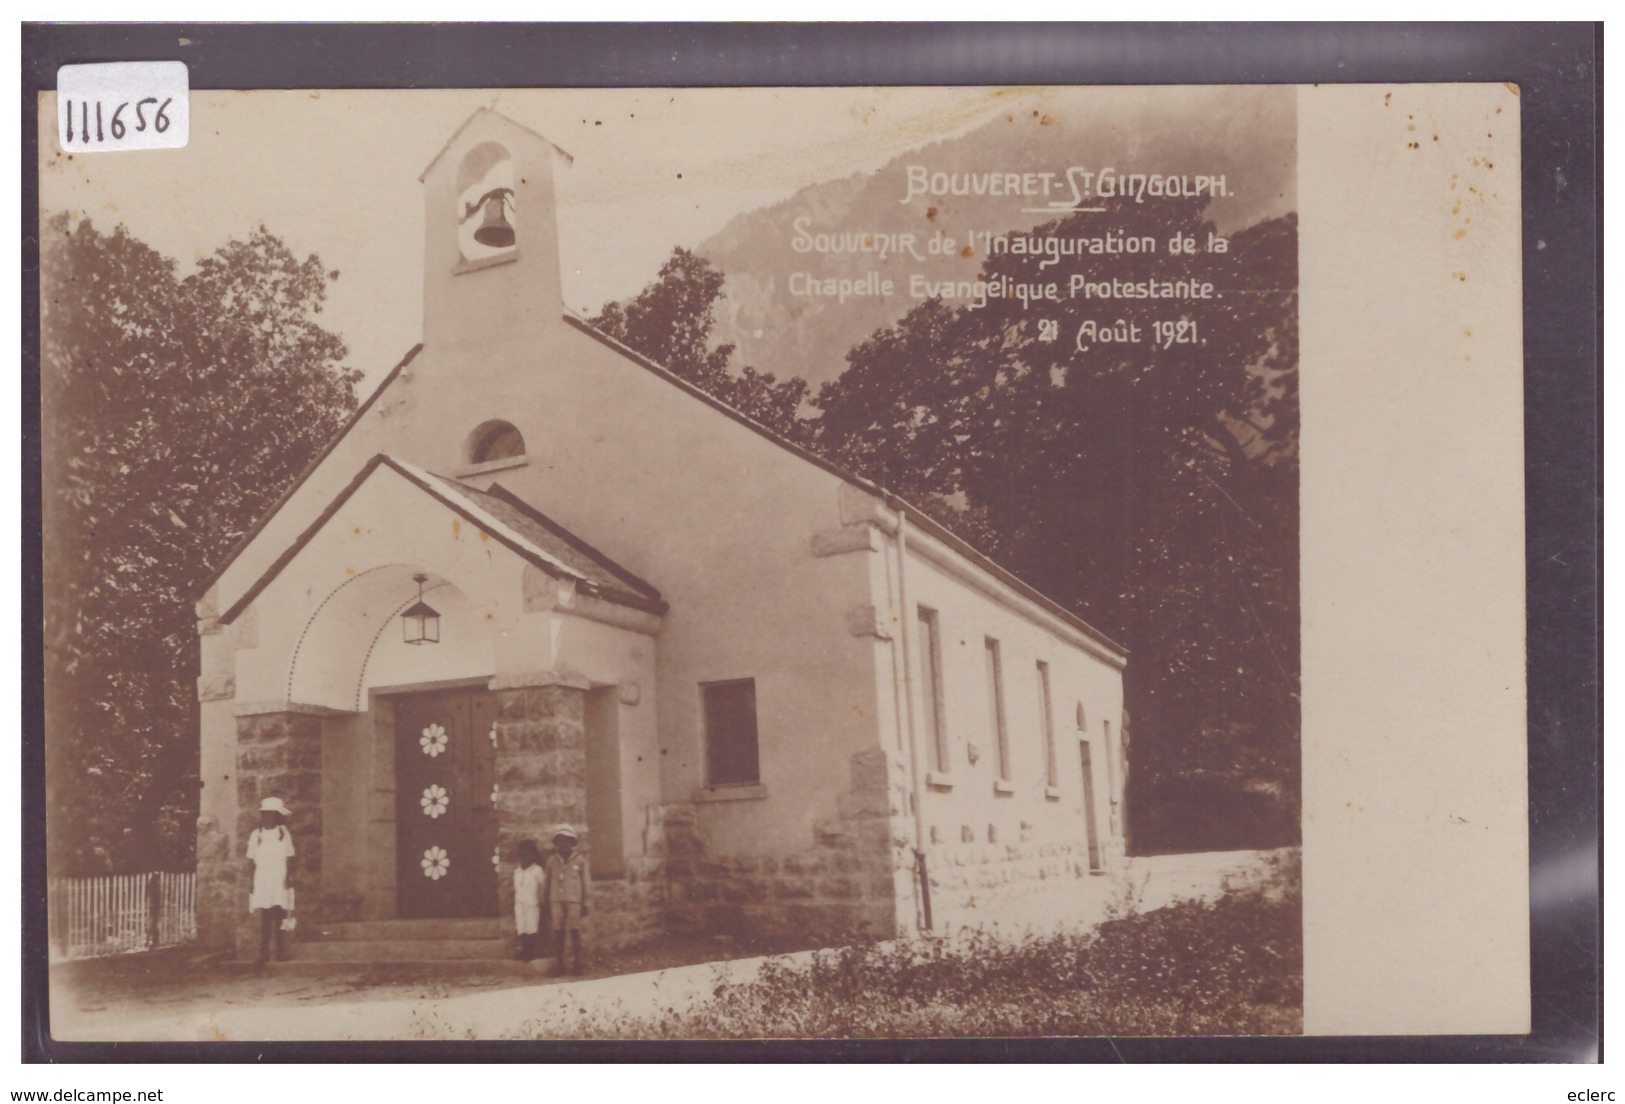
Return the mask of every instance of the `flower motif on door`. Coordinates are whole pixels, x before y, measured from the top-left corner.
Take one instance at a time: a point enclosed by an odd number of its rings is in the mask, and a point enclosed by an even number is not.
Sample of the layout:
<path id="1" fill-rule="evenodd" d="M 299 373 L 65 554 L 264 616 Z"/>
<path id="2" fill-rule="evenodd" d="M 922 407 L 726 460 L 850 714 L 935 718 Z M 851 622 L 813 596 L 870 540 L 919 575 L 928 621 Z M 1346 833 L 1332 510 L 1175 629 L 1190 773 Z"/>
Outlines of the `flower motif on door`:
<path id="1" fill-rule="evenodd" d="M 437 784 L 432 784 L 424 790 L 420 801 L 424 814 L 432 818 L 438 818 L 446 812 L 449 804 L 449 794 L 443 787 Z"/>
<path id="2" fill-rule="evenodd" d="M 436 757 L 446 749 L 449 738 L 445 728 L 437 723 L 432 723 L 423 730 L 420 740 L 420 745 L 424 753 L 431 757 Z"/>
<path id="3" fill-rule="evenodd" d="M 500 846 L 493 849 L 492 858 L 492 865 L 500 868 L 501 861 L 500 850 Z"/>
<path id="4" fill-rule="evenodd" d="M 421 864 L 425 876 L 436 881 L 445 876 L 449 868 L 449 856 L 445 850 L 438 846 L 433 846 L 425 850 Z"/>
<path id="5" fill-rule="evenodd" d="M 494 748 L 498 746 L 497 724 L 493 721 L 489 734 L 489 740 Z"/>

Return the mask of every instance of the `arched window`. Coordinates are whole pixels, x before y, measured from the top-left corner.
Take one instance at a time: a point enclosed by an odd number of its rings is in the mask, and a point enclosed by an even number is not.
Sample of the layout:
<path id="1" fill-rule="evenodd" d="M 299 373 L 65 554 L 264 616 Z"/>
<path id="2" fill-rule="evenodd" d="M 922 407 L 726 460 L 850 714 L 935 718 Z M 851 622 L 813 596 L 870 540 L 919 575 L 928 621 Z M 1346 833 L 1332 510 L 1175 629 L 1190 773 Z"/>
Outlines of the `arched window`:
<path id="1" fill-rule="evenodd" d="M 520 458 L 526 455 L 525 441 L 519 431 L 512 425 L 504 421 L 492 421 L 484 424 L 471 435 L 468 453 L 469 463 L 477 464 L 506 459 Z"/>
<path id="2" fill-rule="evenodd" d="M 1086 715 L 1083 703 L 1079 701 L 1076 706 L 1076 726 L 1079 731 L 1087 731 Z"/>

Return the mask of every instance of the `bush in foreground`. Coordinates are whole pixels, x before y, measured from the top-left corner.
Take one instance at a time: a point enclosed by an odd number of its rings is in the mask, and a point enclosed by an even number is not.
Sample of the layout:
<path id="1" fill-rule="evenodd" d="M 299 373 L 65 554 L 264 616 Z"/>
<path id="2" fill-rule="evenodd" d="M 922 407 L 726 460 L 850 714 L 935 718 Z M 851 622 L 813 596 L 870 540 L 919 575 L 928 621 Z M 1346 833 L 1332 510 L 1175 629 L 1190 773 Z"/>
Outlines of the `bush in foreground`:
<path id="1" fill-rule="evenodd" d="M 1125 1035 L 1132 1036 L 1286 1034 L 1301 1033 L 1302 968 L 1300 896 L 1295 888 L 1255 891 L 1210 902 L 1184 902 L 1152 912 L 1109 920 L 1093 932 L 1033 936 L 1014 944 L 980 931 L 954 939 L 860 946 L 819 953 L 809 964 L 768 960 L 754 981 L 720 984 L 711 999 L 691 1008 L 657 1014 L 591 1018 L 570 1034 L 588 1038 L 812 1038 Z"/>

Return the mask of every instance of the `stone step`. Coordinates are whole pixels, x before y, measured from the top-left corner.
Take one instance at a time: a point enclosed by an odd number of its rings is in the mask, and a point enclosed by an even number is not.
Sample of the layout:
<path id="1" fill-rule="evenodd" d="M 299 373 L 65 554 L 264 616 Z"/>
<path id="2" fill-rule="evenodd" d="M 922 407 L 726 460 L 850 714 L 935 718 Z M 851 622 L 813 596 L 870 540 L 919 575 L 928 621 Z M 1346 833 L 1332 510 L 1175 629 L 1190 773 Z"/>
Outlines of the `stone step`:
<path id="1" fill-rule="evenodd" d="M 464 919 L 436 919 L 357 921 L 305 926 L 301 925 L 300 938 L 306 941 L 445 940 L 488 939 L 500 938 L 502 933 L 501 921 L 496 918 L 468 918 Z"/>
<path id="2" fill-rule="evenodd" d="M 507 940 L 496 939 L 436 939 L 314 940 L 295 942 L 288 947 L 290 958 L 295 961 L 348 962 L 397 962 L 406 963 L 441 960 L 505 961 L 511 958 L 513 950 Z"/>

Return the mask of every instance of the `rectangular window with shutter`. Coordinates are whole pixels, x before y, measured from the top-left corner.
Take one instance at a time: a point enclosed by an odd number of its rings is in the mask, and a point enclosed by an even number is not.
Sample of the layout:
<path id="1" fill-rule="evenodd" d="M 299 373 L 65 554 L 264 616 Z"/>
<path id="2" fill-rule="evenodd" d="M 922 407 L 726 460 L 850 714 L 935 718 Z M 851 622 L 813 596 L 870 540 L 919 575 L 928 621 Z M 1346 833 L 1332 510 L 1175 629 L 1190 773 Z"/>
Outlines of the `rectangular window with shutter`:
<path id="1" fill-rule="evenodd" d="M 1046 767 L 1046 787 L 1056 788 L 1059 783 L 1057 767 L 1049 666 L 1045 661 L 1037 661 L 1037 676 L 1040 716 Z"/>
<path id="2" fill-rule="evenodd" d="M 924 712 L 925 734 L 930 743 L 933 769 L 945 775 L 949 768 L 949 758 L 943 698 L 941 649 L 939 623 L 937 612 L 922 606 L 918 608 L 919 638 L 919 665 L 921 681 L 921 701 Z"/>
<path id="3" fill-rule="evenodd" d="M 998 780 L 1010 781 L 1012 772 L 1005 709 L 1001 653 L 999 641 L 988 636 L 985 641 L 987 688 L 987 697 L 989 708 L 989 733 L 997 756 Z"/>
<path id="4" fill-rule="evenodd" d="M 750 785 L 760 782 L 755 691 L 753 678 L 702 684 L 706 746 L 707 780 L 709 785 Z"/>

